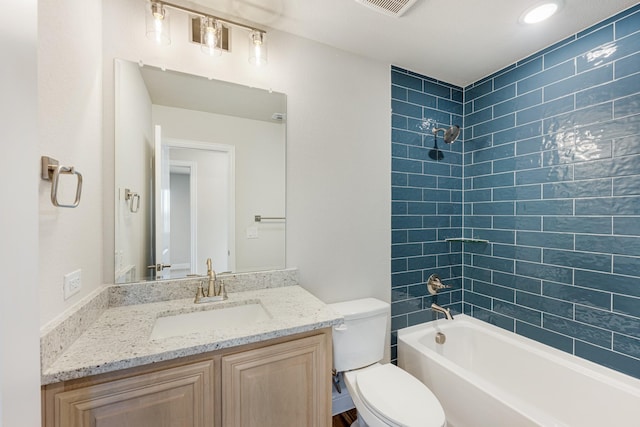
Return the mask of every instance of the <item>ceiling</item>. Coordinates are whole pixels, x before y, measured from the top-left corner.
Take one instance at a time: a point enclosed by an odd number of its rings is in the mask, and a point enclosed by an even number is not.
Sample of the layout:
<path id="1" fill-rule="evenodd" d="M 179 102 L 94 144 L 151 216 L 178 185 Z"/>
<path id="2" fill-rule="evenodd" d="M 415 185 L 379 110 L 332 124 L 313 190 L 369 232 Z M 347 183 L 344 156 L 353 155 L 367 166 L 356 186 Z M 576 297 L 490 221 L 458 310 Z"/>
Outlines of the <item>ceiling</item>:
<path id="1" fill-rule="evenodd" d="M 173 71 L 167 71 L 151 66 L 144 65 L 140 71 L 153 104 L 198 111 L 272 122 L 283 122 L 286 118 L 286 96 L 280 93 L 236 84 Z M 285 115 L 280 118 L 273 118 L 274 114 Z"/>
<path id="2" fill-rule="evenodd" d="M 561 10 L 548 21 L 535 25 L 525 25 L 518 22 L 521 13 L 541 0 L 418 0 L 402 17 L 390 17 L 366 7 L 354 0 L 196 0 L 191 3 L 226 18 L 254 24 L 267 30 L 276 29 L 417 72 L 442 81 L 464 87 L 507 66 L 636 4 L 638 0 L 565 0 Z"/>

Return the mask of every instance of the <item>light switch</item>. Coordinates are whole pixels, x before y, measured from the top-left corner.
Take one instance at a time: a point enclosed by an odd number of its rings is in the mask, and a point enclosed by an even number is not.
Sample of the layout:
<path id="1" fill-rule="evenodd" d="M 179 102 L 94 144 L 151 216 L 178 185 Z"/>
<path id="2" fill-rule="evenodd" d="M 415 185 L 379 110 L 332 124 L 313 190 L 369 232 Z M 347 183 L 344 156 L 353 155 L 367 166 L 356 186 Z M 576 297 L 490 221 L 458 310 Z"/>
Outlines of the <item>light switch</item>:
<path id="1" fill-rule="evenodd" d="M 257 239 L 258 237 L 258 227 L 256 226 L 249 226 L 251 227 L 247 227 L 246 232 L 248 240 L 249 239 Z"/>

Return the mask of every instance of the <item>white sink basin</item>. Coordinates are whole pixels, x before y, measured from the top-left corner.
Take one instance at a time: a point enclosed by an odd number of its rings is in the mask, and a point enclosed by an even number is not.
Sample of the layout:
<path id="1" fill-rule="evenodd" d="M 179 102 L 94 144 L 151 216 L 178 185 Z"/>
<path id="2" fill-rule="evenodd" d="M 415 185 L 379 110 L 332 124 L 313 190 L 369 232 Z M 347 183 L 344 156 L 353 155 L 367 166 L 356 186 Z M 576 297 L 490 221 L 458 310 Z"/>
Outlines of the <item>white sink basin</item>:
<path id="1" fill-rule="evenodd" d="M 164 316 L 156 319 L 150 338 L 154 340 L 197 333 L 206 333 L 218 329 L 232 328 L 248 326 L 270 319 L 269 315 L 259 303 L 248 303 L 250 304 L 239 305 L 228 307 L 213 307 L 208 310 Z"/>

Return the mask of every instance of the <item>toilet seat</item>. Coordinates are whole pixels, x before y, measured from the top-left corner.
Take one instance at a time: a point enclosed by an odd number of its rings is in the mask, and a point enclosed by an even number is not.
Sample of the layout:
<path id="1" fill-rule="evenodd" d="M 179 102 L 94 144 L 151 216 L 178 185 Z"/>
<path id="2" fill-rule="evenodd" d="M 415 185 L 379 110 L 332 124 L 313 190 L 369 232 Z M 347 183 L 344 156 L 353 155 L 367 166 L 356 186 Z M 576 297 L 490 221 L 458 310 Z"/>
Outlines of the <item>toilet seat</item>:
<path id="1" fill-rule="evenodd" d="M 386 423 L 392 426 L 421 427 L 441 427 L 445 425 L 445 414 L 435 395 L 422 383 L 413 376 L 392 364 L 384 364 L 359 372 L 357 376 L 357 388 L 363 402 L 369 410 Z"/>

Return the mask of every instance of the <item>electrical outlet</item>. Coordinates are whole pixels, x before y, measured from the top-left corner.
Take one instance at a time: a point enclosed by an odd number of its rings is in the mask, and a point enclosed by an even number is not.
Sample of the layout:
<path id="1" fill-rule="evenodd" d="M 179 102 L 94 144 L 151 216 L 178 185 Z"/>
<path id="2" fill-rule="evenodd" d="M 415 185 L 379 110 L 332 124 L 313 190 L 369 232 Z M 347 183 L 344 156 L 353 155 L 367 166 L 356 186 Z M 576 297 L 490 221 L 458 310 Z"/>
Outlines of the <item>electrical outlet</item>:
<path id="1" fill-rule="evenodd" d="M 63 291 L 65 300 L 69 298 L 80 291 L 82 285 L 81 278 L 81 271 L 80 269 L 64 275 L 64 280 Z"/>

